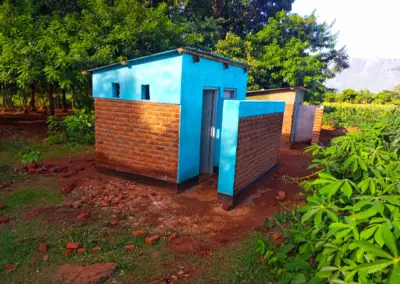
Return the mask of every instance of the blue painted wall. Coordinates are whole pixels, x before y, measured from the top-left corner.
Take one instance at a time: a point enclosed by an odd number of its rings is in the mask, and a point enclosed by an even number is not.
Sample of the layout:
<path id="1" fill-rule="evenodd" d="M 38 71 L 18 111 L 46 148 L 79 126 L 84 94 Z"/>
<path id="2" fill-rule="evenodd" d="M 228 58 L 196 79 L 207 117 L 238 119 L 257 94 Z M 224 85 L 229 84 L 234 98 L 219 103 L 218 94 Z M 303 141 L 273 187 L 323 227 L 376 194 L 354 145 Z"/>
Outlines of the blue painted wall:
<path id="1" fill-rule="evenodd" d="M 225 101 L 223 108 L 222 135 L 218 185 L 218 193 L 233 196 L 234 194 L 234 184 L 236 160 L 236 156 L 238 133 L 239 119 L 243 117 L 253 116 L 276 113 L 283 113 L 285 108 L 285 102 L 267 101 Z"/>
<path id="2" fill-rule="evenodd" d="M 244 101 L 246 97 L 247 81 L 248 75 L 243 68 L 230 65 L 226 70 L 221 62 L 200 58 L 200 62 L 193 62 L 192 56 L 187 54 L 183 54 L 183 64 L 181 88 L 181 115 L 180 138 L 179 160 L 178 175 L 178 183 L 199 175 L 200 155 L 200 143 L 202 114 L 203 92 L 203 88 L 215 88 L 218 92 L 216 123 L 216 135 L 214 159 L 214 166 L 219 166 L 223 101 L 223 88 L 236 89 L 236 98 Z"/>
<path id="3" fill-rule="evenodd" d="M 128 65 L 117 65 L 106 68 L 93 71 L 92 79 L 93 87 L 93 96 L 101 98 L 113 98 L 112 93 L 112 83 L 120 83 L 120 100 L 141 100 L 142 89 L 142 85 L 150 85 L 150 101 L 154 102 L 180 104 L 181 98 L 182 61 L 183 57 L 177 52 L 172 54 L 168 54 L 141 60 L 136 60 L 133 62 L 128 62 Z"/>

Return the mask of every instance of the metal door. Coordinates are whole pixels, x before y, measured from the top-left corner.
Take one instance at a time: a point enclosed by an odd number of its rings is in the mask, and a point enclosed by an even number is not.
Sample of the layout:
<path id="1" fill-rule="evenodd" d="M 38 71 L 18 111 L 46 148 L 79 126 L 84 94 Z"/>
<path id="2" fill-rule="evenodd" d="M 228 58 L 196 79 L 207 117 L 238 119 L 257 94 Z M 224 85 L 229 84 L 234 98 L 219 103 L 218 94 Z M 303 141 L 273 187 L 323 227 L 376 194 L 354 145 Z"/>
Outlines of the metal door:
<path id="1" fill-rule="evenodd" d="M 215 130 L 216 110 L 216 106 L 217 90 L 204 90 L 203 93 L 202 123 L 201 130 L 201 138 L 200 161 L 200 174 L 213 174 L 214 145 L 215 141 Z"/>

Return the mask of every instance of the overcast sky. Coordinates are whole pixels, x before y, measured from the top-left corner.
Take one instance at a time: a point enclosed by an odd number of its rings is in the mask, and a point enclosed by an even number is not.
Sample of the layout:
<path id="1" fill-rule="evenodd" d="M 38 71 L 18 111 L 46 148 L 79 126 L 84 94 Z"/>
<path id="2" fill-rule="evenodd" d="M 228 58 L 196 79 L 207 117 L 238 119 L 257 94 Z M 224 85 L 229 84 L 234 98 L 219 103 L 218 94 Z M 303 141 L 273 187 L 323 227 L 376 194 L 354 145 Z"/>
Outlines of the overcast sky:
<path id="1" fill-rule="evenodd" d="M 399 31 L 400 25 L 400 0 L 381 0 L 377 1 L 369 0 L 296 0 L 292 11 L 301 15 L 309 14 L 315 9 L 320 21 L 325 21 L 330 23 L 336 20 L 334 27 L 334 31 L 339 31 L 339 46 L 346 45 L 350 57 L 364 57 L 369 58 L 373 57 L 390 58 L 400 58 L 400 35 Z"/>

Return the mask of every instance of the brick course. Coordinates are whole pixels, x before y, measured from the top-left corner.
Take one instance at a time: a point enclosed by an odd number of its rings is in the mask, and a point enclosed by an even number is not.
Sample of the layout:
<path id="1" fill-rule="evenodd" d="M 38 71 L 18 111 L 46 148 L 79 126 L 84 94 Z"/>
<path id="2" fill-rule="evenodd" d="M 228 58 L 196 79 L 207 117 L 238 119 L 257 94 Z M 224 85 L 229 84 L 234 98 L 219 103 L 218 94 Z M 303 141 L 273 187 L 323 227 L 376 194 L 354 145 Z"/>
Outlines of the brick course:
<path id="1" fill-rule="evenodd" d="M 319 142 L 320 135 L 322 124 L 323 115 L 324 109 L 323 107 L 317 107 L 315 111 L 315 115 L 312 134 L 312 139 L 311 144 L 318 144 Z"/>
<path id="2" fill-rule="evenodd" d="M 274 166 L 278 162 L 282 131 L 282 125 L 284 118 L 283 112 L 272 114 L 264 115 L 241 118 L 239 121 L 239 127 L 235 174 L 234 192 L 237 193 Z"/>
<path id="3" fill-rule="evenodd" d="M 180 105 L 138 101 L 95 98 L 96 165 L 107 168 L 141 175 L 164 180 L 176 183 L 177 181 L 179 138 L 180 114 Z"/>

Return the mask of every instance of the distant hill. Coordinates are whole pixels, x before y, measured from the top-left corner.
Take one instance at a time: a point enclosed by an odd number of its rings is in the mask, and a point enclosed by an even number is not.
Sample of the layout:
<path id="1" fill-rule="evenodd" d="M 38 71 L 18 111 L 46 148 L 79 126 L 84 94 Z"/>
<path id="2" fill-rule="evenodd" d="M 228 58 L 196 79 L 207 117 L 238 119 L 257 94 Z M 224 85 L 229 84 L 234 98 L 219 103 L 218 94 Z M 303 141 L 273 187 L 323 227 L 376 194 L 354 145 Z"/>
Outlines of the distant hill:
<path id="1" fill-rule="evenodd" d="M 347 88 L 357 89 L 355 90 L 364 89 L 368 89 L 375 93 L 385 89 L 391 89 L 396 85 L 400 85 L 400 70 L 395 70 L 395 68 L 400 68 L 400 58 L 394 59 L 370 58 L 371 59 L 361 58 L 354 58 L 350 60 L 350 67 L 338 75 L 334 79 L 327 81 L 327 86 L 333 88 L 340 90 Z"/>

